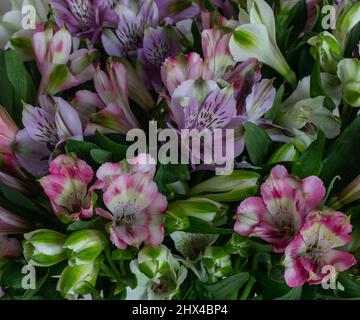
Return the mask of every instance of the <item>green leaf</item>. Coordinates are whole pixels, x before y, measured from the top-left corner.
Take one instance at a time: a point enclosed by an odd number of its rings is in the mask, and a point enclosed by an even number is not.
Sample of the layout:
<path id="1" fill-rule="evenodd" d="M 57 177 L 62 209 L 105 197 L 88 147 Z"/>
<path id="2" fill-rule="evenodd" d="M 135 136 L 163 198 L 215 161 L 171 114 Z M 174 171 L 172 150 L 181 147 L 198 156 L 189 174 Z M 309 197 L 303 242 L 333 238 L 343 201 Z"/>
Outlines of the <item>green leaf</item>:
<path id="1" fill-rule="evenodd" d="M 243 285 L 248 281 L 249 277 L 249 273 L 245 272 L 240 272 L 217 282 L 213 284 L 208 285 L 204 284 L 203 286 L 213 295 L 214 299 L 219 300 L 234 300 L 237 298 L 238 292 Z"/>
<path id="2" fill-rule="evenodd" d="M 0 286 L 5 287 L 16 289 L 22 289 L 22 283 L 21 285 L 22 280 L 25 275 L 21 273 L 23 265 L 21 263 L 17 262 L 11 262 L 6 265 L 6 266 L 0 278 Z"/>
<path id="3" fill-rule="evenodd" d="M 319 129 L 317 140 L 313 141 L 300 158 L 298 163 L 293 167 L 292 173 L 296 175 L 300 178 L 304 178 L 308 176 L 315 175 L 319 175 L 321 171 L 322 167 L 322 155 L 325 143 L 325 136 L 323 132 Z"/>
<path id="4" fill-rule="evenodd" d="M 360 117 L 357 117 L 342 133 L 337 139 L 333 145 L 330 152 L 323 162 L 323 167 L 320 176 L 327 186 L 335 176 L 339 175 L 342 179 L 336 183 L 335 191 L 340 190 L 349 183 L 357 176 L 360 174 L 360 166 L 358 165 L 360 162 L 360 139 L 356 138 L 360 136 Z"/>
<path id="5" fill-rule="evenodd" d="M 182 231 L 191 233 L 208 234 L 230 234 L 234 231 L 231 229 L 220 228 L 214 227 L 209 223 L 199 218 L 195 217 L 187 216 L 188 220 L 190 224 L 190 226 Z"/>
<path id="6" fill-rule="evenodd" d="M 167 189 L 166 190 L 166 185 L 173 182 L 187 180 L 191 177 L 190 176 L 189 171 L 187 165 L 183 164 L 171 164 L 163 165 L 161 164 L 158 169 L 154 178 L 154 180 L 157 184 L 160 192 L 165 193 Z"/>
<path id="7" fill-rule="evenodd" d="M 98 217 L 94 219 L 89 221 L 76 221 L 70 224 L 67 228 L 68 231 L 71 232 L 87 229 L 93 229 L 102 230 L 107 222 L 109 222 L 105 219 L 100 217 Z"/>
<path id="8" fill-rule="evenodd" d="M 352 29 L 348 37 L 347 42 L 345 47 L 344 56 L 346 58 L 352 58 L 354 49 L 358 46 L 360 38 L 360 22 L 358 22 Z"/>
<path id="9" fill-rule="evenodd" d="M 263 129 L 252 123 L 248 122 L 244 124 L 245 130 L 245 144 L 251 160 L 253 164 L 258 165 L 262 164 L 265 157 L 268 152 L 270 144 L 271 144 L 271 140 L 267 133 Z"/>
<path id="10" fill-rule="evenodd" d="M 344 295 L 348 297 L 355 297 L 360 298 L 360 282 L 355 280 L 351 278 L 346 274 L 344 273 L 340 273 L 338 279 L 340 283 L 341 283 L 344 288 Z"/>
<path id="11" fill-rule="evenodd" d="M 276 300 L 300 300 L 302 292 L 302 287 L 294 287 L 296 288 L 292 288 L 289 292 L 282 296 L 275 299 Z"/>
<path id="12" fill-rule="evenodd" d="M 273 105 L 271 109 L 265 114 L 265 119 L 270 120 L 275 120 L 280 112 L 280 109 L 282 100 L 284 93 L 284 89 L 285 87 L 283 83 L 278 90 L 277 90 Z"/>
<path id="13" fill-rule="evenodd" d="M 195 20 L 194 20 L 191 26 L 191 30 L 193 37 L 194 41 L 193 46 L 193 52 L 198 52 L 196 53 L 202 54 L 201 37 L 201 35 L 199 29 Z"/>
<path id="14" fill-rule="evenodd" d="M 122 144 L 119 144 L 113 141 L 101 133 L 97 131 L 96 130 L 95 137 L 95 143 L 103 149 L 111 152 L 113 156 L 113 161 L 120 161 L 126 158 L 127 146 Z"/>
<path id="15" fill-rule="evenodd" d="M 111 162 L 112 160 L 112 152 L 107 151 L 100 149 L 92 149 L 91 151 L 90 149 L 90 154 L 93 160 L 99 164 L 102 164 L 106 162 Z"/>
<path id="16" fill-rule="evenodd" d="M 82 159 L 86 161 L 87 162 L 93 162 L 93 159 L 91 155 L 91 150 L 95 149 L 99 149 L 99 147 L 95 144 L 91 142 L 83 141 L 72 140 L 68 140 L 65 145 L 65 149 L 66 153 L 72 153 L 76 154 L 77 157 Z"/>

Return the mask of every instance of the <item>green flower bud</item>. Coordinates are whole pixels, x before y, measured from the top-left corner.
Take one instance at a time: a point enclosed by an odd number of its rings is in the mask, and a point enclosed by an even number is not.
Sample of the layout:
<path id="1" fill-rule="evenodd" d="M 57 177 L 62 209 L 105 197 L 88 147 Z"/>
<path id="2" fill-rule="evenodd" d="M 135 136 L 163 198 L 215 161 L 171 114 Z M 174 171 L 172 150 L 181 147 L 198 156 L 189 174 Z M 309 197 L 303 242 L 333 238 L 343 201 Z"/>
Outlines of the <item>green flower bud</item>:
<path id="1" fill-rule="evenodd" d="M 343 85 L 343 98 L 346 103 L 353 107 L 360 107 L 360 62 L 356 59 L 342 59 L 338 65 L 338 78 L 342 81 Z"/>
<path id="2" fill-rule="evenodd" d="M 41 266 L 45 267 L 54 265 L 64 260 L 67 258 L 66 253 L 64 246 L 67 236 L 58 232 L 44 229 L 40 229 L 29 233 L 24 234 L 25 239 L 23 243 L 24 256 L 28 263 L 35 266 Z"/>
<path id="3" fill-rule="evenodd" d="M 138 253 L 138 266 L 141 272 L 145 274 L 149 278 L 153 278 L 158 277 L 170 271 L 170 267 L 169 263 L 172 257 L 170 250 L 163 245 L 161 245 L 156 247 L 146 246 Z"/>
<path id="4" fill-rule="evenodd" d="M 337 64 L 342 58 L 340 45 L 337 41 L 335 37 L 331 34 L 329 32 L 325 31 L 309 39 L 308 42 L 315 50 L 311 50 L 316 58 L 316 50 L 320 50 L 320 64 L 323 71 L 334 74 L 336 74 L 337 68 Z"/>
<path id="5" fill-rule="evenodd" d="M 280 148 L 275 151 L 271 157 L 268 162 L 269 164 L 281 162 L 290 161 L 295 161 L 299 159 L 299 153 L 293 144 L 289 143 L 282 145 Z"/>
<path id="6" fill-rule="evenodd" d="M 213 281 L 228 276 L 233 270 L 231 262 L 230 255 L 226 253 L 222 247 L 209 247 L 205 250 L 202 261 L 208 272 L 210 277 Z"/>
<path id="7" fill-rule="evenodd" d="M 98 259 L 93 262 L 89 264 L 84 264 L 66 267 L 63 271 L 58 282 L 57 286 L 57 290 L 60 291 L 62 296 L 67 299 L 73 299 L 77 297 L 77 295 L 84 295 L 89 293 L 92 291 L 92 287 L 95 286 L 98 274 L 100 267 L 100 260 Z"/>
<path id="8" fill-rule="evenodd" d="M 178 200 L 170 203 L 166 212 L 167 215 L 177 216 L 194 217 L 198 218 L 210 223 L 217 225 L 221 224 L 225 222 L 226 218 L 225 214 L 228 208 L 224 205 L 206 198 L 195 197 L 184 200 Z"/>
<path id="9" fill-rule="evenodd" d="M 190 194 L 199 196 L 210 199 L 214 201 L 224 201 L 228 202 L 239 201 L 244 199 L 252 195 L 257 192 L 258 188 L 258 182 L 259 176 L 257 173 L 243 170 L 234 170 L 232 174 L 223 176 L 215 176 L 195 186 L 190 190 Z"/>
<path id="10" fill-rule="evenodd" d="M 352 29 L 360 20 L 360 2 L 358 2 L 353 4 L 349 4 L 342 7 L 338 14 L 336 29 L 333 32 L 335 37 L 336 37 L 344 50 L 346 41 L 349 34 Z"/>
<path id="11" fill-rule="evenodd" d="M 64 247 L 68 250 L 68 254 L 69 262 L 70 266 L 84 264 L 88 264 L 94 261 L 101 253 L 105 247 L 106 239 L 103 234 L 99 231 L 95 230 L 80 230 L 70 235 L 66 241 Z"/>

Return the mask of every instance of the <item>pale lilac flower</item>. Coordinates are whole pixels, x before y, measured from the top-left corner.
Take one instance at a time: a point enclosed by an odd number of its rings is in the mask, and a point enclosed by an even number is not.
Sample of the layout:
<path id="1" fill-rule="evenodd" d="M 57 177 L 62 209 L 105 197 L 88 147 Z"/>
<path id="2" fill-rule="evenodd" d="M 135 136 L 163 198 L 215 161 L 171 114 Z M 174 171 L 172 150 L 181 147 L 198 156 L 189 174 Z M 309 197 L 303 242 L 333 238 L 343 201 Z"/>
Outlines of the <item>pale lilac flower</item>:
<path id="1" fill-rule="evenodd" d="M 39 181 L 50 201 L 55 214 L 59 217 L 59 219 L 66 223 L 83 218 L 87 218 L 91 217 L 93 213 L 91 197 L 91 192 L 88 192 L 88 185 L 91 181 L 93 177 L 93 170 L 85 161 L 78 159 L 71 155 L 60 155 L 51 162 L 49 170 L 50 174 L 40 179 Z"/>
<path id="2" fill-rule="evenodd" d="M 102 43 L 107 54 L 111 56 L 124 57 L 136 53 L 138 48 L 142 48 L 145 29 L 149 27 L 156 27 L 159 19 L 158 16 L 158 8 L 154 0 L 137 0 L 133 1 L 125 0 L 120 0 L 117 9 L 119 20 L 116 30 L 108 29 L 104 29 L 102 36 Z"/>
<path id="3" fill-rule="evenodd" d="M 80 37 L 84 37 L 89 39 L 93 42 L 96 42 L 99 38 L 103 28 L 108 27 L 115 27 L 118 21 L 118 16 L 115 10 L 116 0 L 51 0 L 50 4 L 53 10 L 56 22 L 59 27 L 63 27 L 64 23 L 73 36 Z"/>
<path id="4" fill-rule="evenodd" d="M 332 267 L 337 272 L 345 271 L 356 263 L 354 256 L 347 252 L 334 249 L 342 246 L 351 241 L 351 236 L 352 226 L 349 222 L 349 217 L 340 212 L 334 211 L 312 211 L 306 218 L 305 223 L 297 235 L 287 247 L 285 251 L 285 258 L 284 262 L 285 268 L 285 280 L 290 287 L 294 287 L 301 286 L 307 282 L 312 285 L 321 283 L 324 278 L 330 273 L 329 267 Z"/>
<path id="5" fill-rule="evenodd" d="M 19 131 L 16 137 L 15 155 L 19 162 L 27 171 L 36 176 L 46 173 L 48 166 L 48 157 L 51 155 L 52 149 L 58 146 L 68 139 L 79 140 L 83 140 L 83 135 L 81 122 L 78 114 L 76 110 L 62 98 L 56 97 L 50 98 L 43 95 L 40 99 L 40 107 L 34 107 L 30 105 L 24 105 L 23 116 L 23 123 L 25 128 Z"/>
<path id="6" fill-rule="evenodd" d="M 198 5 L 194 1 L 180 0 L 155 0 L 159 11 L 159 20 L 163 20 L 167 24 L 173 24 L 178 22 L 182 20 L 191 19 L 195 17 L 200 13 L 200 9 Z"/>
<path id="7" fill-rule="evenodd" d="M 168 27 L 158 27 L 155 29 L 150 27 L 145 30 L 143 48 L 139 52 L 139 61 L 141 64 L 141 74 L 142 78 L 149 89 L 154 88 L 157 90 L 161 89 L 163 85 L 161 81 L 160 68 L 167 57 L 178 55 L 181 51 L 180 38 L 177 31 L 175 29 Z"/>
<path id="8" fill-rule="evenodd" d="M 158 192 L 157 186 L 153 180 L 156 165 L 154 160 L 147 155 L 143 154 L 129 161 L 125 160 L 119 163 L 104 163 L 98 170 L 96 175 L 98 180 L 94 188 L 103 190 L 103 201 L 108 211 L 98 208 L 96 213 L 110 220 L 109 229 L 111 241 L 119 248 L 125 249 L 128 245 L 134 246 L 138 246 L 142 243 L 149 244 L 153 246 L 159 245 L 163 240 L 164 235 L 163 218 L 163 213 L 167 206 L 167 201 L 165 196 Z"/>
<path id="9" fill-rule="evenodd" d="M 92 135 L 97 130 L 101 132 L 112 132 L 126 134 L 131 129 L 141 127 L 130 108 L 128 97 L 128 72 L 122 63 L 107 63 L 107 72 L 102 71 L 100 68 L 97 69 L 94 78 L 94 83 L 96 94 L 87 90 L 79 91 L 76 95 L 74 99 L 77 109 L 81 115 L 82 122 L 86 126 L 85 131 L 85 135 Z"/>
<path id="10" fill-rule="evenodd" d="M 292 241 L 299 231 L 303 224 L 306 215 L 320 204 L 325 194 L 325 189 L 322 181 L 317 177 L 311 176 L 301 180 L 289 174 L 284 166 L 276 165 L 271 171 L 269 176 L 261 187 L 261 197 L 250 197 L 241 202 L 237 210 L 236 219 L 234 230 L 242 236 L 253 236 L 261 238 L 273 246 L 273 252 L 283 252 L 288 244 Z"/>

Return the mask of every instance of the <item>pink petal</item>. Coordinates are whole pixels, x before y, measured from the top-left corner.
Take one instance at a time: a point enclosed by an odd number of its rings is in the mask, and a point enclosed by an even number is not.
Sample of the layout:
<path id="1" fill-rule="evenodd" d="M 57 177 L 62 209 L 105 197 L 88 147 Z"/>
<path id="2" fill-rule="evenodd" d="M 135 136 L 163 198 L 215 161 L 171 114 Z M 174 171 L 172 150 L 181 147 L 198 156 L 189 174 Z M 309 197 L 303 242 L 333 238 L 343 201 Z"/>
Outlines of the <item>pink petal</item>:
<path id="1" fill-rule="evenodd" d="M 266 208 L 263 201 L 260 197 L 249 197 L 240 203 L 239 207 L 237 209 L 236 218 L 237 220 L 233 229 L 238 233 L 243 236 L 249 236 L 254 230 L 254 229 L 260 222 L 263 217 L 267 212 Z"/>

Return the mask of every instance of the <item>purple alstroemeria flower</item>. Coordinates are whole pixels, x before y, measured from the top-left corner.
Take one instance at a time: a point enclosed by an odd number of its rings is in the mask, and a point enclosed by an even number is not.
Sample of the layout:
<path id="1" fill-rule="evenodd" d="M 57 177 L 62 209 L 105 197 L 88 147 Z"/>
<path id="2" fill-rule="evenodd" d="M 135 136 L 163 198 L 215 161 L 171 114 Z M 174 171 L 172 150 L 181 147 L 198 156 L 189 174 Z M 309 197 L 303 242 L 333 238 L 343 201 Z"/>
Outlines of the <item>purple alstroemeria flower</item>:
<path id="1" fill-rule="evenodd" d="M 87 38 L 94 42 L 98 40 L 102 30 L 105 27 L 116 27 L 119 18 L 115 10 L 116 0 L 51 0 L 50 3 L 54 13 L 56 23 L 60 27 L 65 24 L 73 36 Z"/>
<path id="2" fill-rule="evenodd" d="M 163 86 L 161 79 L 160 69 L 164 61 L 169 57 L 178 55 L 181 51 L 180 38 L 175 29 L 168 27 L 158 27 L 155 29 L 150 27 L 145 30 L 145 34 L 143 44 L 143 48 L 139 52 L 139 60 L 142 65 L 141 72 L 141 76 L 148 88 L 154 88 L 160 90 Z"/>
<path id="3" fill-rule="evenodd" d="M 106 29 L 103 32 L 102 37 L 102 43 L 107 54 L 111 56 L 124 57 L 135 54 L 135 58 L 137 56 L 137 49 L 142 48 L 145 29 L 149 27 L 156 27 L 158 20 L 158 8 L 153 0 L 141 0 L 137 1 L 121 0 L 116 9 L 119 16 L 119 21 L 116 30 Z"/>
<path id="4" fill-rule="evenodd" d="M 16 137 L 15 152 L 16 157 L 24 169 L 36 176 L 44 175 L 47 171 L 48 167 L 48 160 L 54 148 L 58 146 L 66 140 L 70 138 L 74 140 L 83 140 L 83 132 L 81 122 L 77 111 L 63 99 L 58 97 L 53 97 L 53 100 L 43 95 L 40 99 L 40 107 L 34 107 L 30 105 L 24 105 L 22 120 L 25 128 L 19 131 Z"/>
<path id="5" fill-rule="evenodd" d="M 200 9 L 198 5 L 194 1 L 182 0 L 155 0 L 156 3 L 159 9 L 159 20 L 163 21 L 167 24 L 173 24 L 183 20 L 190 19 L 196 17 L 200 13 Z"/>
<path id="6" fill-rule="evenodd" d="M 214 161 L 212 162 L 217 162 L 218 157 L 222 155 L 217 153 L 219 142 L 223 148 L 227 145 L 219 141 L 226 138 L 227 133 L 224 129 L 233 129 L 242 120 L 236 114 L 236 102 L 233 96 L 233 90 L 231 85 L 221 89 L 215 81 L 198 79 L 199 80 L 186 80 L 174 90 L 171 100 L 170 126 L 175 126 L 177 131 L 181 136 L 181 142 L 185 147 L 184 151 L 190 155 L 192 165 L 200 164 L 202 159 L 207 165 L 206 154 L 211 155 Z M 198 147 L 194 148 L 194 140 L 190 146 L 189 140 L 193 130 L 197 130 L 196 135 L 204 135 L 211 137 L 212 144 L 200 142 L 200 150 Z M 242 150 L 242 146 L 238 144 L 235 136 L 234 154 L 236 156 L 240 154 Z M 220 128 L 222 135 L 215 134 Z M 182 131 L 182 129 L 188 130 L 188 136 L 186 131 Z"/>

